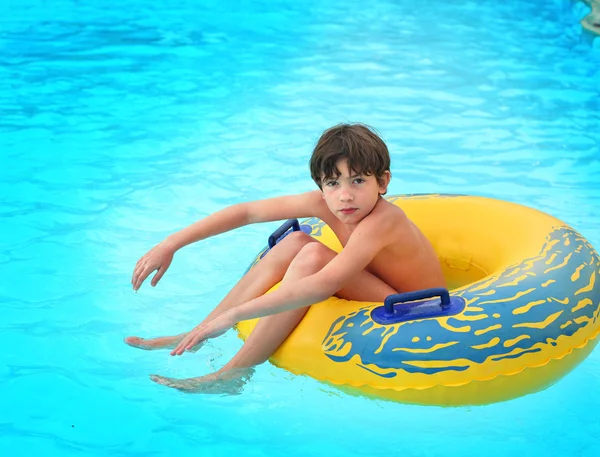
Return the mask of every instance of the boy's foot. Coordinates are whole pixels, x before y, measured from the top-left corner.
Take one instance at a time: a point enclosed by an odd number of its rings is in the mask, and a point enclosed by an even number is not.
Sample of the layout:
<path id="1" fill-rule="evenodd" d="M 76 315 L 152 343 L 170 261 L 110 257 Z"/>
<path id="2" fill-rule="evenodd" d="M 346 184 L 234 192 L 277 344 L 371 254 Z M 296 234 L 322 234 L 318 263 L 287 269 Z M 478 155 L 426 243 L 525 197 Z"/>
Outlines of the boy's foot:
<path id="1" fill-rule="evenodd" d="M 215 373 L 200 377 L 184 379 L 178 379 L 160 376 L 161 375 L 150 375 L 151 380 L 159 384 L 174 388 L 183 392 L 188 393 L 222 394 L 227 395 L 236 395 L 241 393 L 243 387 L 250 377 L 254 370 L 250 368 L 234 370 L 221 374 Z"/>
<path id="2" fill-rule="evenodd" d="M 133 347 L 143 349 L 143 350 L 170 349 L 175 348 L 180 341 L 187 335 L 185 333 L 180 335 L 151 338 L 146 339 L 141 337 L 134 336 L 126 337 L 124 340 L 125 343 Z M 190 350 L 185 350 L 188 352 L 197 352 L 208 339 L 207 339 L 200 342 Z M 224 331 L 213 335 L 209 338 L 211 339 L 222 335 L 227 332 Z"/>
<path id="3" fill-rule="evenodd" d="M 147 339 L 135 336 L 131 336 L 124 339 L 125 343 L 133 347 L 139 348 L 145 350 L 152 350 L 170 348 L 174 348 L 182 339 L 184 335 L 179 335 L 175 336 L 171 336 L 152 338 Z M 200 345 L 196 345 L 191 352 L 196 352 L 200 347 Z"/>

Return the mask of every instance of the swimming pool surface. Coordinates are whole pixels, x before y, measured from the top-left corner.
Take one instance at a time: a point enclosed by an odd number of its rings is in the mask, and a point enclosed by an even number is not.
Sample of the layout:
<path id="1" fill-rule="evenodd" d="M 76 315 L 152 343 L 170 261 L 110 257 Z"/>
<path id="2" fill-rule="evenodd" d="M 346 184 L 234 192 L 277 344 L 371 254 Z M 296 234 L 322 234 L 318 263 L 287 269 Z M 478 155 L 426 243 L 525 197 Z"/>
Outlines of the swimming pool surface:
<path id="1" fill-rule="evenodd" d="M 413 406 L 350 396 L 307 377 L 296 376 L 265 363 L 239 396 L 187 395 L 149 382 L 149 373 L 178 377 L 198 376 L 220 367 L 242 344 L 232 331 L 196 353 L 173 359 L 167 352 L 142 352 L 121 343 L 126 335 L 155 336 L 188 330 L 199 322 L 238 279 L 277 224 L 253 225 L 192 246 L 176 254 L 172 267 L 155 290 L 146 284 L 136 295 L 128 283 L 136 260 L 168 234 L 228 204 L 313 189 L 307 163 L 313 145 L 323 129 L 342 121 L 361 121 L 378 128 L 391 150 L 393 179 L 388 193 L 446 192 L 482 195 L 522 203 L 550 213 L 572 225 L 598 249 L 600 245 L 600 58 L 597 44 L 582 39 L 579 21 L 587 7 L 566 0 L 493 2 L 331 1 L 195 2 L 191 0 L 97 2 L 8 0 L 0 8 L 0 456 L 157 456 L 166 455 L 323 456 L 372 455 L 437 456 L 461 455 L 594 456 L 600 455 L 600 349 L 552 388 L 522 398 L 482 407 L 448 408 Z"/>

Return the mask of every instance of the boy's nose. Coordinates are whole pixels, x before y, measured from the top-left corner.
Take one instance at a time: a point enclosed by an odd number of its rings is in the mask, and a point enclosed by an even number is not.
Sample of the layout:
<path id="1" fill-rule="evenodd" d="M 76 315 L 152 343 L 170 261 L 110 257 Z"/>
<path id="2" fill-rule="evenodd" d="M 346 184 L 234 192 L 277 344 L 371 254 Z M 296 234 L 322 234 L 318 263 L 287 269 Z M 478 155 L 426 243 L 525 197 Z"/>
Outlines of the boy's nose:
<path id="1" fill-rule="evenodd" d="M 343 202 L 348 202 L 353 200 L 353 196 L 351 193 L 351 192 L 346 191 L 342 191 L 340 194 L 340 200 Z"/>

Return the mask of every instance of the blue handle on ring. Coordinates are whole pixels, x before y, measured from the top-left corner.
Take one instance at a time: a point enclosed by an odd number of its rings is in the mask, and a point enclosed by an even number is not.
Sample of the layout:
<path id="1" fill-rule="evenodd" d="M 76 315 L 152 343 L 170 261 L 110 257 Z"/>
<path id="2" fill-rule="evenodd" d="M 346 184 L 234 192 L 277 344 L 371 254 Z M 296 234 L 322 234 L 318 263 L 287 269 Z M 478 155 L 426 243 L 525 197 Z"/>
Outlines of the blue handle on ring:
<path id="1" fill-rule="evenodd" d="M 297 219 L 289 219 L 270 235 L 268 239 L 268 244 L 269 248 L 273 248 L 279 240 L 290 228 L 294 231 L 301 231 L 300 225 Z"/>
<path id="2" fill-rule="evenodd" d="M 440 297 L 441 301 L 441 307 L 444 308 L 450 306 L 450 296 L 448 290 L 444 288 L 431 288 L 418 291 L 394 294 L 387 297 L 384 302 L 385 314 L 391 316 L 394 312 L 394 305 L 396 304 L 426 299 L 427 298 Z"/>
<path id="3" fill-rule="evenodd" d="M 456 315 L 465 309 L 466 303 L 464 298 L 457 296 L 451 296 L 446 288 L 432 288 L 428 289 L 412 292 L 391 295 L 386 298 L 383 306 L 376 307 L 371 312 L 371 317 L 376 323 L 384 325 L 398 324 L 402 322 Z"/>

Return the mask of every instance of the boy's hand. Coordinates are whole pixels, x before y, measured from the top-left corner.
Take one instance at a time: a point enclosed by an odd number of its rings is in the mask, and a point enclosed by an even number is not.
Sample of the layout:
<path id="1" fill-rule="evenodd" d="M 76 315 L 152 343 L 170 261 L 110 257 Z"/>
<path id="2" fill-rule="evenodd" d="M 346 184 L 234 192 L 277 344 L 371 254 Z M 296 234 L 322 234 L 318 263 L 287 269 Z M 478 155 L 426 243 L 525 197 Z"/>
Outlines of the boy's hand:
<path id="1" fill-rule="evenodd" d="M 155 286 L 162 277 L 172 262 L 175 250 L 167 243 L 163 241 L 146 253 L 143 257 L 139 259 L 135 266 L 131 282 L 134 290 L 137 291 L 147 277 L 154 271 L 159 270 L 153 278 L 150 285 Z"/>
<path id="2" fill-rule="evenodd" d="M 172 356 L 177 355 L 181 355 L 187 350 L 191 350 L 200 343 L 209 338 L 221 335 L 231 328 L 236 324 L 234 314 L 230 310 L 221 314 L 212 320 L 208 322 L 200 324 L 190 331 L 170 353 Z"/>

